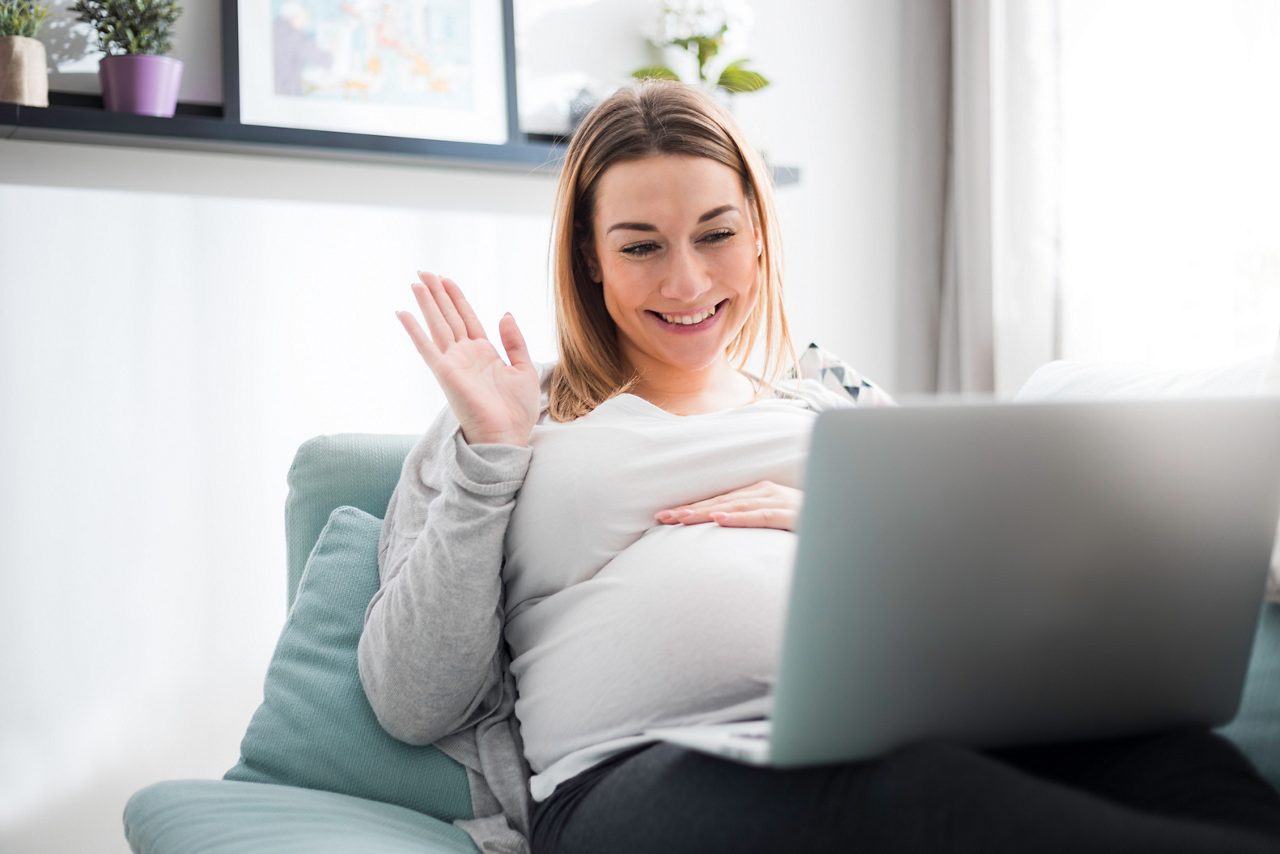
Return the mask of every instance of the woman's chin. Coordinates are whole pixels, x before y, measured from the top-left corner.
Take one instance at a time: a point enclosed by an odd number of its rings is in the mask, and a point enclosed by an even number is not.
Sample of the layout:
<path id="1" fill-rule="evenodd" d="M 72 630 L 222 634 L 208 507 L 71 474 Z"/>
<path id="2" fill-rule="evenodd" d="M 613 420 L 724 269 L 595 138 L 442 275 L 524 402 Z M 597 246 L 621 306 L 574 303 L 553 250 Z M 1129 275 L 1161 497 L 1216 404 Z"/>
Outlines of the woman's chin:
<path id="1" fill-rule="evenodd" d="M 673 370 L 689 373 L 700 373 L 714 366 L 726 358 L 729 341 L 720 336 L 709 336 L 705 339 L 688 339 L 676 342 L 659 340 L 652 342 L 643 349 L 648 362 Z"/>

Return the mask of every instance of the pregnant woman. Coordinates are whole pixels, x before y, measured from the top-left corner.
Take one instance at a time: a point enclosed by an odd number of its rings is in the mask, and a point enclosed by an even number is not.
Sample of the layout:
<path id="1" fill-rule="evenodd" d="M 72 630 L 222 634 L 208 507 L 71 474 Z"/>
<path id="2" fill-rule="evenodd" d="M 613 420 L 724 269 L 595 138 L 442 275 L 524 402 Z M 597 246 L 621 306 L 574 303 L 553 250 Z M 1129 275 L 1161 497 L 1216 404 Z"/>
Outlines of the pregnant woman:
<path id="1" fill-rule="evenodd" d="M 777 662 L 809 430 L 823 408 L 854 405 L 854 395 L 830 390 L 796 363 L 783 306 L 779 229 L 765 166 L 729 116 L 702 94 L 681 84 L 651 81 L 620 91 L 595 108 L 573 134 L 559 184 L 553 228 L 558 361 L 536 366 L 511 315 L 498 322 L 502 359 L 455 281 L 424 272 L 412 287 L 426 329 L 408 311 L 396 314 L 449 403 L 408 456 L 386 513 L 379 549 L 381 587 L 369 605 L 359 649 L 360 678 L 379 721 L 393 736 L 413 744 L 434 744 L 466 767 L 476 818 L 459 823 L 485 852 L 1045 851 L 1269 851 L 1280 845 L 1280 798 L 1230 743 L 1203 729 L 1100 742 L 982 752 L 944 744 L 918 745 L 872 761 L 783 771 L 740 765 L 643 738 L 645 730 L 767 717 Z M 892 403 L 887 394 L 865 380 L 855 384 L 858 405 Z M 761 370 L 744 367 L 759 348 Z"/>

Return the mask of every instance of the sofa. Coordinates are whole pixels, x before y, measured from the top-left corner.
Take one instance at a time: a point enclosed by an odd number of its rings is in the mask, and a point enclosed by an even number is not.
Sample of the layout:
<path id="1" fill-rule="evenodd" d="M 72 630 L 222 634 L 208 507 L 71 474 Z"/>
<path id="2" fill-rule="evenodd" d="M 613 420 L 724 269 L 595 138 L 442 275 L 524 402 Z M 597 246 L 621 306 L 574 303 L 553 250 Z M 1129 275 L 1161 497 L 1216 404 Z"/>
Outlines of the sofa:
<path id="1" fill-rule="evenodd" d="M 196 854 L 200 852 L 358 852 L 374 854 L 477 851 L 470 838 L 455 822 L 473 817 L 465 771 L 436 748 L 405 745 L 382 731 L 364 697 L 356 671 L 356 649 L 366 604 L 377 588 L 377 540 L 383 514 L 415 435 L 340 434 L 315 437 L 300 446 L 289 470 L 286 520 L 288 614 L 264 682 L 263 702 L 248 725 L 238 762 L 219 780 L 172 780 L 154 783 L 133 794 L 123 810 L 124 834 L 137 854 Z M 1261 357 L 1220 368 L 1201 371 L 1167 371 L 1142 366 L 1056 362 L 1040 368 L 1014 400 L 1034 400 L 1252 394 L 1265 389 L 1280 393 L 1280 363 Z M 1261 603 L 1259 622 L 1239 713 L 1221 731 L 1241 747 L 1273 785 L 1280 789 L 1280 604 Z"/>

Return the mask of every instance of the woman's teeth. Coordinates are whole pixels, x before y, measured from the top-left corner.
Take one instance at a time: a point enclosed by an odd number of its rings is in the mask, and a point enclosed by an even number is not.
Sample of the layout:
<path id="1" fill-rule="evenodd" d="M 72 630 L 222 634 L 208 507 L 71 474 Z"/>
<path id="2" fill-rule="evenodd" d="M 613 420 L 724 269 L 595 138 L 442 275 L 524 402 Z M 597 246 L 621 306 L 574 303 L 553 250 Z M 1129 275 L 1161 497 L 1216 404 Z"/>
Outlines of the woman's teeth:
<path id="1" fill-rule="evenodd" d="M 659 313 L 663 320 L 670 324 L 685 325 L 693 325 L 702 321 L 716 313 L 716 307 L 714 306 L 698 314 L 685 316 L 678 316 Z"/>

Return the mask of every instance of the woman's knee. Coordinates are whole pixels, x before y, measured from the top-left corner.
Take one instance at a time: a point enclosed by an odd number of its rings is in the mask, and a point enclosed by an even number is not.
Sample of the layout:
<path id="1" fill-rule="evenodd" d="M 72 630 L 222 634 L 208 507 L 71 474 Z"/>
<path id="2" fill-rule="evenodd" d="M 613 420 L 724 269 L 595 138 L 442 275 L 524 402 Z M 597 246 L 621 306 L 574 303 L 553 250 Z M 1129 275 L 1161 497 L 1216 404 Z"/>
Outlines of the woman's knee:
<path id="1" fill-rule="evenodd" d="M 961 778 L 967 770 L 986 764 L 986 760 L 974 750 L 954 743 L 938 741 L 927 741 L 913 744 L 897 749 L 878 760 L 886 776 L 906 782 L 917 779 L 934 778 L 942 774 L 950 777 Z"/>

